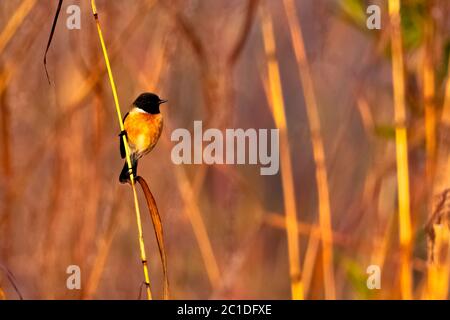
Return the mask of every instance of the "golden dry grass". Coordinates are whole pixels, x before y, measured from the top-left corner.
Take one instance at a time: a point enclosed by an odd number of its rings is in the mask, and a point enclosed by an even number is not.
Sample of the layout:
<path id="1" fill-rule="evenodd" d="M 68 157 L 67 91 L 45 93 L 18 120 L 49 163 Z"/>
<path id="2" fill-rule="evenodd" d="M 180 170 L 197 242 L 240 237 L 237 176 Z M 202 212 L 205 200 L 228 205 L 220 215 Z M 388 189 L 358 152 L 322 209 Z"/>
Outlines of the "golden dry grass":
<path id="1" fill-rule="evenodd" d="M 408 148 L 406 122 L 405 87 L 404 80 L 404 64 L 403 59 L 402 36 L 400 27 L 401 23 L 400 12 L 400 0 L 389 1 L 389 9 L 391 28 L 392 66 L 393 81 L 395 124 L 397 173 L 398 189 L 399 232 L 400 244 L 402 251 L 400 265 L 400 279 L 401 295 L 403 299 L 412 299 L 412 279 L 410 262 L 412 239 L 410 209 L 409 176 L 408 161 Z"/>
<path id="2" fill-rule="evenodd" d="M 278 63 L 271 15 L 266 7 L 262 6 L 261 13 L 262 27 L 265 51 L 267 63 L 267 73 L 269 92 L 268 99 L 276 126 L 280 131 L 281 172 L 282 174 L 283 195 L 285 210 L 287 239 L 289 256 L 290 277 L 292 298 L 296 300 L 304 298 L 300 261 L 298 234 L 297 213 L 292 167 L 289 142 L 284 100 Z"/>

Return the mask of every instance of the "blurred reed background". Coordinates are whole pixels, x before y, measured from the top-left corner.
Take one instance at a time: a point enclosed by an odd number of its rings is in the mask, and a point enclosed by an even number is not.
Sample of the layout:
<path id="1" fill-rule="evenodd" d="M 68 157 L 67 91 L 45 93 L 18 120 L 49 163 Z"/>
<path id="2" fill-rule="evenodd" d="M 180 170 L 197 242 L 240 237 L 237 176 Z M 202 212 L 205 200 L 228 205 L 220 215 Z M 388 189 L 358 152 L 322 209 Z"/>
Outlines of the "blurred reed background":
<path id="1" fill-rule="evenodd" d="M 172 298 L 275 299 L 349 299 L 448 298 L 449 270 L 449 239 L 446 191 L 450 177 L 450 84 L 447 80 L 450 48 L 450 2 L 443 0 L 418 1 L 308 0 L 150 0 L 96 1 L 123 112 L 140 92 L 153 91 L 170 101 L 162 110 L 166 121 L 162 139 L 152 153 L 142 160 L 139 173 L 149 182 L 163 220 Z M 0 299 L 17 299 L 16 285 L 25 299 L 137 299 L 142 281 L 131 188 L 117 183 L 122 161 L 119 156 L 117 119 L 89 1 L 65 0 L 47 61 L 52 85 L 48 85 L 42 61 L 57 1 L 9 0 L 0 2 Z M 194 120 L 203 120 L 203 128 L 280 128 L 280 173 L 275 176 L 260 176 L 258 166 L 194 165 L 175 166 L 170 160 L 172 130 L 180 127 L 192 129 Z M 162 271 L 157 247 L 144 199 L 140 197 L 153 297 L 162 297 Z M 378 4 L 382 10 L 382 30 L 367 30 L 365 10 L 369 4 Z M 65 9 L 72 3 L 81 6 L 81 30 L 67 30 Z M 82 290 L 66 289 L 66 267 L 75 264 L 81 267 Z M 368 290 L 366 267 L 379 264 L 382 272 L 381 290 Z M 435 241 L 427 245 L 427 222 Z"/>

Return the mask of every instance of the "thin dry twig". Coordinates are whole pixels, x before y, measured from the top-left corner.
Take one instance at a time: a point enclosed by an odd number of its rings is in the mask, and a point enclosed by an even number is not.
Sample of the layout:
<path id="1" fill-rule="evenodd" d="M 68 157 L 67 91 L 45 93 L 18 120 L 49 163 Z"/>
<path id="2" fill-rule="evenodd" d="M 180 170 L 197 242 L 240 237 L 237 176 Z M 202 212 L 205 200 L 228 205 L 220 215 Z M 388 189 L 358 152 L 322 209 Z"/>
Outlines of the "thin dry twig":
<path id="1" fill-rule="evenodd" d="M 0 263 L 0 268 L 4 271 L 9 281 L 13 287 L 19 297 L 20 300 L 23 300 L 23 297 L 16 283 L 16 280 L 12 272 L 5 266 L 1 264 Z"/>
<path id="2" fill-rule="evenodd" d="M 47 68 L 47 54 L 51 44 L 54 34 L 56 27 L 56 26 L 60 12 L 62 6 L 63 0 L 59 0 L 57 8 L 55 14 L 51 29 L 49 36 L 48 42 L 45 50 L 43 62 L 47 78 L 47 79 L 50 85 L 50 80 Z"/>

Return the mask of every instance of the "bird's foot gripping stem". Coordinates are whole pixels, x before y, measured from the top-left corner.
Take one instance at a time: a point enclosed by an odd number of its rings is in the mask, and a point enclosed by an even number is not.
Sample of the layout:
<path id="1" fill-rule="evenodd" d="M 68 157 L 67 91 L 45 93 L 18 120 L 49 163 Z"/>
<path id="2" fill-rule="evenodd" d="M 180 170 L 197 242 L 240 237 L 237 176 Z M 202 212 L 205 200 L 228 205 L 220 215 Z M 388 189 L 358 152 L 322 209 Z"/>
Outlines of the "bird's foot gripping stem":
<path id="1" fill-rule="evenodd" d="M 133 164 L 132 169 L 129 168 L 127 163 L 125 160 L 124 166 L 122 170 L 120 175 L 119 180 L 122 183 L 131 183 L 131 174 L 133 174 L 134 181 L 137 177 L 137 164 Z"/>
<path id="2" fill-rule="evenodd" d="M 124 136 L 128 139 L 127 131 L 126 130 L 122 130 L 119 134 L 119 137 L 122 138 Z"/>

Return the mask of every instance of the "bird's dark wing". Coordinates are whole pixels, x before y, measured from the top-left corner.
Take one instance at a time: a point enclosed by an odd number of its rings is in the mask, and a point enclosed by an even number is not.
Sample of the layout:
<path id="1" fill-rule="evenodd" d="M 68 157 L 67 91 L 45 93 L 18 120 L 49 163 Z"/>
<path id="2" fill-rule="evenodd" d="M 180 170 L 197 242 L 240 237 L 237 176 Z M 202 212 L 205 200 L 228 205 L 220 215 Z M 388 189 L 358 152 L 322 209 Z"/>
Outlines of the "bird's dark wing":
<path id="1" fill-rule="evenodd" d="M 124 116 L 122 120 L 123 120 L 124 123 L 125 121 L 125 120 L 129 114 L 129 112 L 127 112 Z"/>
<path id="2" fill-rule="evenodd" d="M 123 140 L 122 135 L 119 136 L 120 142 L 120 151 L 121 157 L 123 160 L 126 156 L 126 153 L 124 144 Z M 127 112 L 123 118 L 123 122 L 125 122 L 126 117 L 128 116 L 129 112 Z"/>
<path id="3" fill-rule="evenodd" d="M 120 151 L 121 157 L 123 160 L 126 156 L 125 148 L 124 144 L 123 139 L 124 138 L 120 137 Z"/>

